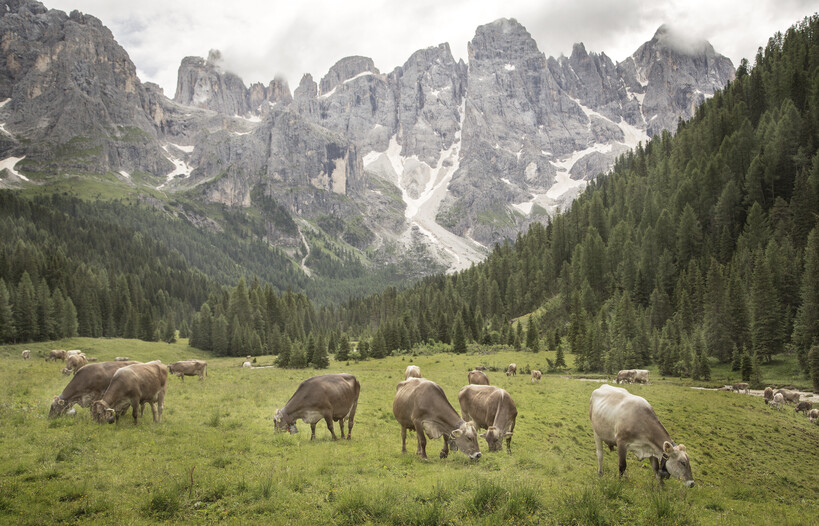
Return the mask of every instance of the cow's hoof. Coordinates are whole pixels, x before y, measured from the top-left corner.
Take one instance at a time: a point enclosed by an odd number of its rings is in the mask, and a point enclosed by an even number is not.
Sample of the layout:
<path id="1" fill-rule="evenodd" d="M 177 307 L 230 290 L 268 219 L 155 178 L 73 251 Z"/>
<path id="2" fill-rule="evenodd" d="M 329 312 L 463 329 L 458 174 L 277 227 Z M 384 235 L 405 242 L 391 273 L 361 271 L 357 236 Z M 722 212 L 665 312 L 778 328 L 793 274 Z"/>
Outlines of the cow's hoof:
<path id="1" fill-rule="evenodd" d="M 442 459 L 446 459 L 448 457 L 448 453 L 444 452 L 441 452 L 440 454 L 440 458 Z"/>

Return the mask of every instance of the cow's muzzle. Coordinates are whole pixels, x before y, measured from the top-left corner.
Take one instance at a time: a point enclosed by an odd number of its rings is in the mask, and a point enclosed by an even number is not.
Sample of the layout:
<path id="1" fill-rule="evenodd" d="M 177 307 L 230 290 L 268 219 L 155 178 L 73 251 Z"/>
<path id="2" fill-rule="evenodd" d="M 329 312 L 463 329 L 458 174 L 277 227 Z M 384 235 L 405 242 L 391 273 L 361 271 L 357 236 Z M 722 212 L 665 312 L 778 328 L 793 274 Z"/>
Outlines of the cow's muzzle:
<path id="1" fill-rule="evenodd" d="M 288 430 L 290 434 L 294 434 L 298 433 L 298 429 L 296 425 L 295 424 L 291 424 L 288 428 Z"/>
<path id="2" fill-rule="evenodd" d="M 690 488 L 694 486 L 695 484 L 694 480 L 688 480 L 690 481 L 686 481 L 685 484 L 686 488 Z"/>

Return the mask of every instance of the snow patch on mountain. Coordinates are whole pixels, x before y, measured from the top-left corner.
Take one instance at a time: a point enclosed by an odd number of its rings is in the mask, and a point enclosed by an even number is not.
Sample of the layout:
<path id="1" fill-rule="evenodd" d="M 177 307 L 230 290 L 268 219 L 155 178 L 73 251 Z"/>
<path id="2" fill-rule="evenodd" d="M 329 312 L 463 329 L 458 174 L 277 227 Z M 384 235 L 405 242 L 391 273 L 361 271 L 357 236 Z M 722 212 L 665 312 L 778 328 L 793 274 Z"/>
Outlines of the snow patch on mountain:
<path id="1" fill-rule="evenodd" d="M 13 176 L 23 181 L 30 182 L 28 178 L 15 170 L 15 166 L 26 157 L 24 156 L 22 157 L 11 157 L 1 160 L 0 161 L 0 172 L 6 170 Z"/>

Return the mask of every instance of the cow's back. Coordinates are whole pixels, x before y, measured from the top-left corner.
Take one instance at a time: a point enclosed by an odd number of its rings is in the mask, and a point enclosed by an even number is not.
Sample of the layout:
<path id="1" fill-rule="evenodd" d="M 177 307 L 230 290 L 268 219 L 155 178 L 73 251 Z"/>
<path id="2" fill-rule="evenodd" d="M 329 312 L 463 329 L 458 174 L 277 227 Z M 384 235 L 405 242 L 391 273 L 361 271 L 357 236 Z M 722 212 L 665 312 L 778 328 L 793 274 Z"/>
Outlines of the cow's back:
<path id="1" fill-rule="evenodd" d="M 449 402 L 442 388 L 434 382 L 421 378 L 411 378 L 397 384 L 393 407 L 394 415 L 401 425 L 410 428 L 414 427 L 414 422 L 425 420 L 427 415 L 442 411 L 450 410 L 457 415 L 454 409 Z"/>
<path id="2" fill-rule="evenodd" d="M 493 424 L 497 415 L 502 408 L 511 420 L 516 416 L 517 412 L 514 402 L 507 392 L 499 387 L 483 385 L 466 385 L 459 391 L 458 398 L 462 411 L 462 418 L 474 420 L 478 427 L 487 428 Z"/>
<path id="3" fill-rule="evenodd" d="M 646 424 L 660 423 L 649 403 L 643 398 L 632 394 L 624 389 L 605 384 L 593 392 L 590 399 L 589 414 L 594 431 L 605 441 L 612 442 L 620 435 L 633 433 L 634 429 Z"/>
<path id="4" fill-rule="evenodd" d="M 316 376 L 303 381 L 299 386 L 294 394 L 284 407 L 283 411 L 295 418 L 301 418 L 306 411 L 320 411 L 324 409 L 331 409 L 334 417 L 346 416 L 357 403 L 360 391 L 360 385 L 355 376 L 347 373 L 341 373 Z"/>

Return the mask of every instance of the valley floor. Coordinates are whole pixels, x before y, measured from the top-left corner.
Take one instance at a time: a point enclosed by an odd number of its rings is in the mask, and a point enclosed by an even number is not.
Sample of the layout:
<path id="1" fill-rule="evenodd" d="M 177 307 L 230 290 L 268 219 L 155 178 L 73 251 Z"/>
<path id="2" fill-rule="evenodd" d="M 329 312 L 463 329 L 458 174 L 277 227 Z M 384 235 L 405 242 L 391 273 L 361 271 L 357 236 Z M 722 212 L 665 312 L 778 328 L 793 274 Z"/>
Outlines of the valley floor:
<path id="1" fill-rule="evenodd" d="M 273 357 L 258 357 L 255 369 L 242 369 L 240 358 L 212 358 L 181 343 L 172 345 L 124 340 L 78 340 L 0 347 L 0 523 L 29 524 L 77 523 L 136 524 L 163 522 L 290 524 L 499 524 L 814 524 L 819 512 L 819 428 L 790 408 L 781 412 L 767 408 L 759 398 L 728 392 L 691 389 L 687 383 L 653 379 L 651 384 L 628 386 L 629 391 L 647 398 L 676 442 L 687 445 L 697 485 L 688 491 L 675 479 L 659 487 L 648 464 L 629 457 L 626 477 L 618 480 L 616 453 L 605 452 L 603 478 L 597 478 L 594 442 L 588 416 L 589 395 L 600 385 L 548 374 L 534 385 L 527 374 L 508 377 L 501 371 L 512 361 L 521 369 L 545 365 L 546 353 L 444 354 L 344 363 L 332 362 L 329 371 L 283 370 L 271 366 Z M 467 371 L 480 363 L 489 367 L 489 380 L 511 393 L 519 412 L 511 453 L 486 453 L 475 463 L 457 451 L 439 460 L 440 439 L 428 442 L 429 463 L 401 450 L 400 430 L 391 411 L 395 387 L 409 362 L 420 366 L 423 376 L 440 384 L 457 410 L 457 392 L 466 382 Z M 62 363 L 46 363 L 43 358 L 51 348 L 80 348 L 104 361 L 120 355 L 143 361 L 161 359 L 165 364 L 190 356 L 209 360 L 206 380 L 169 378 L 163 423 L 155 424 L 148 417 L 135 427 L 129 417 L 117 425 L 95 425 L 86 409 L 78 409 L 76 417 L 47 420 L 49 402 L 69 380 L 60 374 Z M 273 433 L 273 412 L 284 405 L 301 381 L 317 374 L 345 371 L 355 374 L 362 386 L 352 440 L 332 442 L 325 426 L 319 422 L 316 441 L 310 442 L 309 426 L 299 421 L 297 435 Z M 19 357 L 24 347 L 33 350 L 30 362 Z M 415 450 L 414 435 L 408 434 L 408 450 Z"/>

